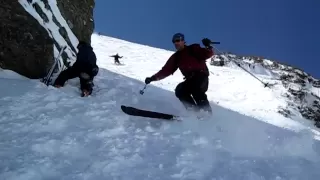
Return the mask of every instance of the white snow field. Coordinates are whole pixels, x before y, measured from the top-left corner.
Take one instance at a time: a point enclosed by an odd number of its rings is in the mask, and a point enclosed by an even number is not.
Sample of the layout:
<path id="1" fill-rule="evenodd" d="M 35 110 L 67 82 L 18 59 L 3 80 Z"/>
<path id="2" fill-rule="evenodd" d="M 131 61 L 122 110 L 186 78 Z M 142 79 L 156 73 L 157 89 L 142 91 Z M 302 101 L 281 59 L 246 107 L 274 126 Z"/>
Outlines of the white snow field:
<path id="1" fill-rule="evenodd" d="M 211 118 L 199 121 L 193 115 L 186 113 L 180 102 L 175 98 L 173 90 L 182 77 L 179 71 L 166 79 L 148 86 L 144 95 L 138 93 L 144 87 L 143 79 L 159 70 L 172 52 L 93 34 L 92 43 L 98 58 L 99 73 L 95 80 L 95 88 L 92 96 L 84 98 L 80 97 L 78 78 L 68 81 L 65 87 L 58 89 L 51 86 L 48 87 L 36 80 L 29 80 L 7 70 L 0 70 L 0 180 L 66 180 L 75 179 L 79 180 L 144 179 L 171 179 L 224 180 L 315 180 L 320 178 L 320 142 L 314 138 L 317 132 L 301 119 L 287 119 L 276 113 L 277 105 L 284 103 L 279 93 L 283 90 L 277 86 L 272 90 L 265 88 L 258 82 L 241 70 L 231 67 L 210 67 L 210 89 L 208 93 L 214 112 Z M 121 104 L 185 116 L 181 122 L 174 122 L 145 118 L 128 116 L 119 109 Z M 109 56 L 116 53 L 123 55 L 124 66 L 116 66 Z"/>

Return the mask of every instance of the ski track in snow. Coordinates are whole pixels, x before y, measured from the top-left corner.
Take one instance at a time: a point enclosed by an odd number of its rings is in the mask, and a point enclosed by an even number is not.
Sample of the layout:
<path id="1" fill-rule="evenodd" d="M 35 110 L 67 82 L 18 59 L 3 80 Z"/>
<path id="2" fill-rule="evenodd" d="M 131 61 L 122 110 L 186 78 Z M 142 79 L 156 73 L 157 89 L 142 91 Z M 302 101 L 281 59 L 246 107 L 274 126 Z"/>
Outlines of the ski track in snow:
<path id="1" fill-rule="evenodd" d="M 247 180 L 268 179 L 272 180 L 295 179 L 318 179 L 320 174 L 319 170 L 320 160 L 320 142 L 314 139 L 315 132 L 310 131 L 303 123 L 284 118 L 276 113 L 275 108 L 284 103 L 278 93 L 285 90 L 278 86 L 272 91 L 264 88 L 256 81 L 239 69 L 227 67 L 209 67 L 214 74 L 210 76 L 210 88 L 208 95 L 211 100 L 214 113 L 212 118 L 199 121 L 190 114 L 186 115 L 182 122 L 169 122 L 152 119 L 127 116 L 120 109 L 120 104 L 131 105 L 136 107 L 181 115 L 185 113 L 183 106 L 175 97 L 172 91 L 182 78 L 179 71 L 166 79 L 148 86 L 143 96 L 138 93 L 143 87 L 145 77 L 153 74 L 160 69 L 172 52 L 147 47 L 93 34 L 92 39 L 93 46 L 98 58 L 98 63 L 101 68 L 95 82 L 93 96 L 81 99 L 78 79 L 69 80 L 65 87 L 59 89 L 48 87 L 36 80 L 28 80 L 10 71 L 0 70 L 1 95 L 0 100 L 0 179 L 10 180 L 75 179 L 97 180 L 108 179 L 217 179 L 230 180 L 239 179 Z M 121 60 L 126 65 L 118 66 L 113 64 L 113 59 L 109 56 L 118 52 L 125 57 Z"/>

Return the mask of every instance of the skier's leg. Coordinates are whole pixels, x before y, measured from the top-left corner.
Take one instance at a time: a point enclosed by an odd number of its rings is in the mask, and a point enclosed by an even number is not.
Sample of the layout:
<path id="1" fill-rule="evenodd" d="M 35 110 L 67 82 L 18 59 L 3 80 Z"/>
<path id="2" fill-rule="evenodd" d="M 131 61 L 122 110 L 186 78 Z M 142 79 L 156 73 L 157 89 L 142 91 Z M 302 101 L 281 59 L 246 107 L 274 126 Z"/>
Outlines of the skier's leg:
<path id="1" fill-rule="evenodd" d="M 175 94 L 177 98 L 181 101 L 187 110 L 194 108 L 196 106 L 195 102 L 192 97 L 190 91 L 190 87 L 188 85 L 188 81 L 181 82 L 183 83 L 178 84 L 175 90 Z"/>
<path id="2" fill-rule="evenodd" d="M 192 95 L 197 104 L 197 106 L 198 108 L 208 112 L 211 113 L 212 113 L 212 110 L 209 102 L 207 98 L 206 91 L 208 90 L 209 80 L 207 76 L 200 76 L 194 79 L 194 83 L 193 88 Z"/>
<path id="3" fill-rule="evenodd" d="M 207 112 L 212 113 L 212 109 L 209 102 L 207 98 L 207 96 L 205 92 L 196 92 L 198 93 L 194 93 L 193 96 L 197 104 L 197 108 L 200 109 L 201 109 Z"/>
<path id="4" fill-rule="evenodd" d="M 97 66 L 87 73 L 83 72 L 81 72 L 79 77 L 80 79 L 80 87 L 82 92 L 82 96 L 87 96 L 92 94 L 94 83 L 93 85 L 93 80 L 96 75 L 97 75 L 99 71 L 99 67 Z"/>
<path id="5" fill-rule="evenodd" d="M 92 94 L 93 86 L 93 77 L 92 77 L 86 73 L 85 72 L 81 72 L 79 77 L 80 79 L 80 88 L 82 92 L 82 95 L 80 96 L 87 96 Z"/>
<path id="6" fill-rule="evenodd" d="M 57 87 L 61 87 L 64 86 L 65 82 L 70 79 L 72 79 L 79 76 L 78 71 L 73 67 L 71 67 L 61 72 L 55 81 L 53 85 Z"/>

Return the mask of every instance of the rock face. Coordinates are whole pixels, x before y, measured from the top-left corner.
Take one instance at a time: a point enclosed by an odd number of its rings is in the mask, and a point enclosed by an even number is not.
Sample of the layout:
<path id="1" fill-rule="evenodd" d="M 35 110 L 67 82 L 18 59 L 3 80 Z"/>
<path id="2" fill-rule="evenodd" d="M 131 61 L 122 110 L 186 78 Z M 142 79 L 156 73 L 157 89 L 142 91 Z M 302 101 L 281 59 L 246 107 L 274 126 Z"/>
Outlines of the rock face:
<path id="1" fill-rule="evenodd" d="M 59 59 L 60 65 L 71 63 L 75 60 L 77 50 L 76 46 L 79 40 L 83 40 L 90 43 L 91 36 L 94 28 L 93 16 L 94 0 L 86 0 L 82 1 L 72 0 L 19 0 L 12 1 L 4 0 L 0 0 L 1 5 L 0 7 L 1 19 L 0 32 L 2 35 L 0 38 L 0 67 L 4 69 L 9 69 L 30 78 L 40 78 L 45 76 L 52 65 L 56 56 L 63 46 L 67 46 L 66 50 L 62 53 L 61 59 Z"/>
<path id="2" fill-rule="evenodd" d="M 30 78 L 36 78 L 43 77 L 46 73 L 53 61 L 53 42 L 44 28 L 20 5 L 18 1 L 0 0 L 1 5 L 0 8 L 0 22 L 1 20 L 0 29 L 0 67 L 4 69 L 9 69 L 19 73 Z"/>
<path id="3" fill-rule="evenodd" d="M 297 115 L 293 112 L 298 112 L 300 117 L 301 116 L 306 119 L 314 121 L 315 126 L 320 127 L 320 80 L 313 77 L 309 74 L 297 68 L 293 67 L 289 65 L 254 56 L 241 56 L 230 53 L 223 54 L 214 55 L 213 60 L 217 62 L 220 61 L 225 61 L 225 65 L 231 64 L 231 60 L 235 62 L 239 65 L 257 76 L 259 75 L 259 71 L 264 71 L 270 73 L 270 77 L 275 81 L 278 87 L 281 86 L 284 88 L 282 95 L 286 100 L 287 105 L 283 107 L 279 107 L 278 112 L 286 117 L 291 118 Z"/>
<path id="4" fill-rule="evenodd" d="M 69 26 L 79 40 L 83 40 L 87 42 L 91 43 L 91 36 L 93 32 L 94 26 L 93 15 L 93 11 L 95 4 L 94 0 L 80 0 L 82 1 L 76 0 L 57 0 L 57 4 L 59 8 L 62 15 L 67 22 Z"/>

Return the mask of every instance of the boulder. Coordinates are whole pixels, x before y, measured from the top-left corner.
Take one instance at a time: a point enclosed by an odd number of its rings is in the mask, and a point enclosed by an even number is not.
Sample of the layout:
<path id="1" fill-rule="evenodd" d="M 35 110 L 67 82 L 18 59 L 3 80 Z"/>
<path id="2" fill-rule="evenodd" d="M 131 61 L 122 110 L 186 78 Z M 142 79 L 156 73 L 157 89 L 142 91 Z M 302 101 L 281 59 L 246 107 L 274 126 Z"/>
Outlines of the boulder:
<path id="1" fill-rule="evenodd" d="M 44 76 L 53 62 L 53 40 L 49 36 L 46 30 L 40 25 L 36 19 L 27 12 L 25 10 L 17 1 L 0 0 L 1 5 L 0 8 L 0 22 L 1 20 L 0 29 L 0 67 L 4 69 L 9 69 L 29 78 L 39 78 Z"/>

